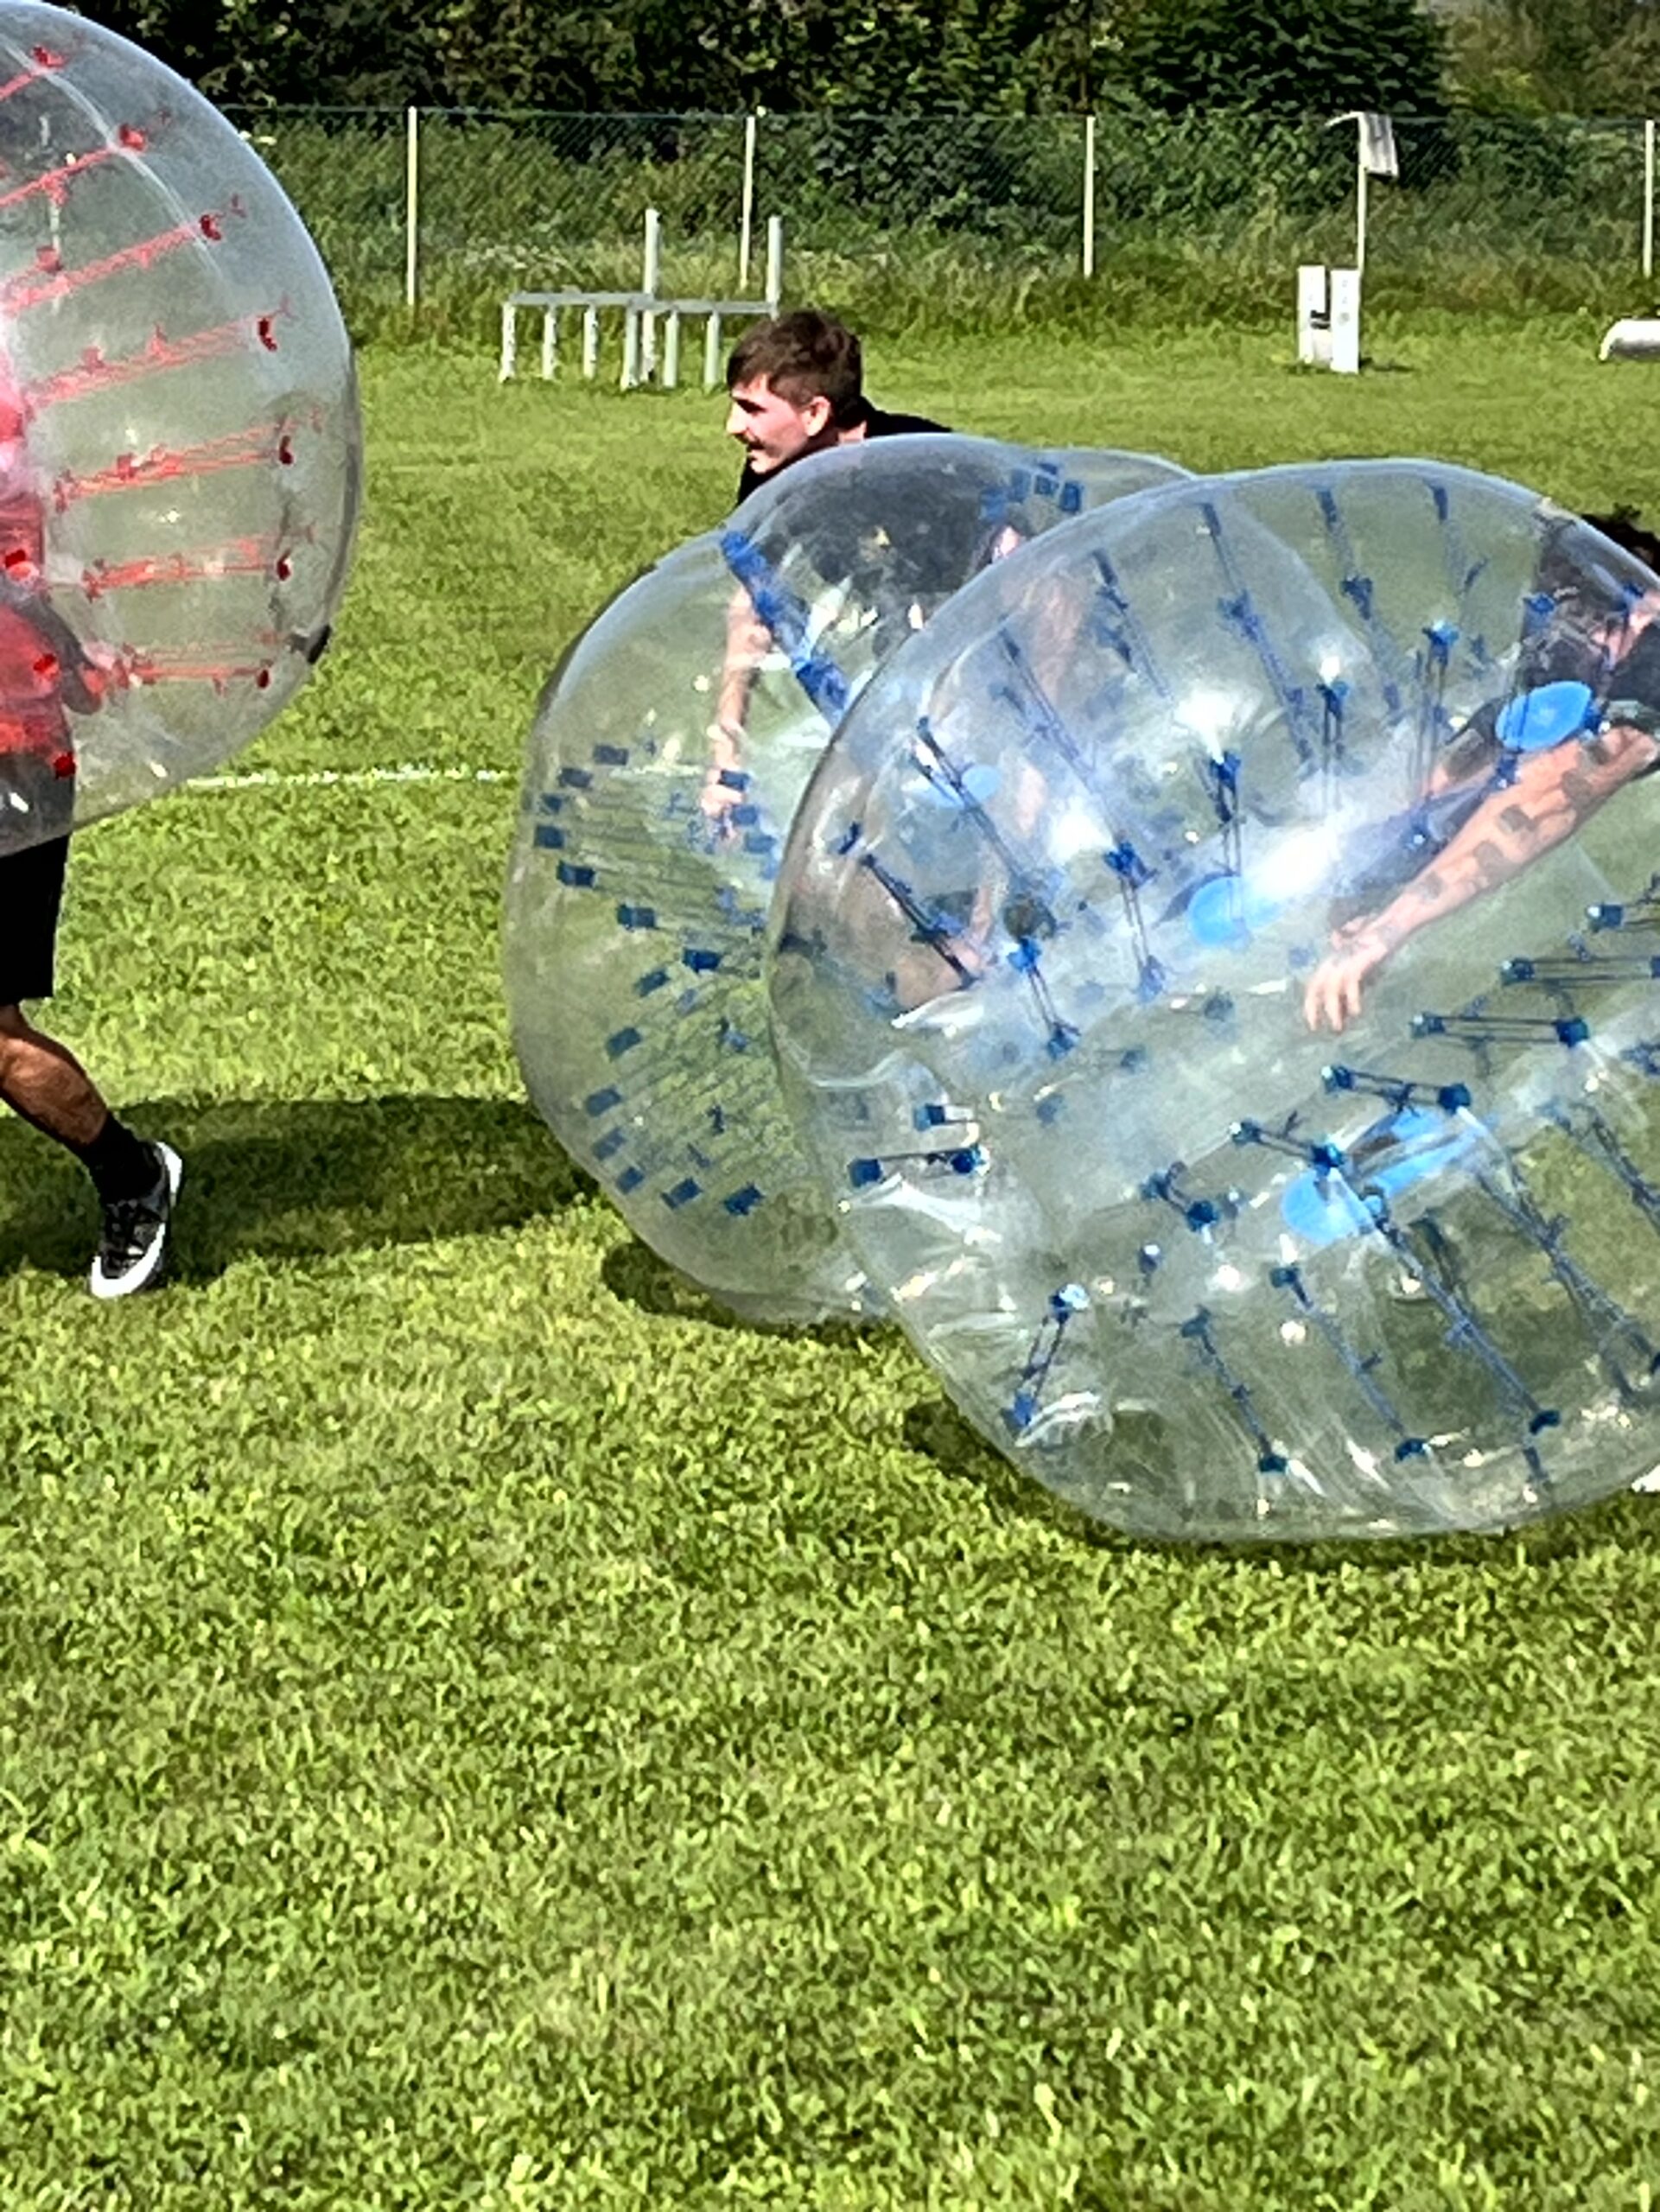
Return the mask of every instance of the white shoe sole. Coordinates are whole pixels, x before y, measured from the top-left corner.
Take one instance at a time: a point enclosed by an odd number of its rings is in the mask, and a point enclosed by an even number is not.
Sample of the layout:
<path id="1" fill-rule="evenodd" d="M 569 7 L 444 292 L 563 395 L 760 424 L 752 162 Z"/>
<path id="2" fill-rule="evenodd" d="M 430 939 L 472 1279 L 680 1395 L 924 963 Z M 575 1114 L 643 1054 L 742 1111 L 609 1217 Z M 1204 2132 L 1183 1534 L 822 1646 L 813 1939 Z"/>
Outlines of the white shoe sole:
<path id="1" fill-rule="evenodd" d="M 95 1258 L 89 1279 L 89 1288 L 93 1298 L 107 1302 L 143 1291 L 156 1279 L 164 1262 L 171 1230 L 171 1215 L 182 1179 L 182 1158 L 169 1146 L 157 1140 L 154 1147 L 161 1157 L 169 1185 L 169 1217 L 160 1233 L 138 1264 L 113 1281 L 102 1274 L 100 1260 Z"/>

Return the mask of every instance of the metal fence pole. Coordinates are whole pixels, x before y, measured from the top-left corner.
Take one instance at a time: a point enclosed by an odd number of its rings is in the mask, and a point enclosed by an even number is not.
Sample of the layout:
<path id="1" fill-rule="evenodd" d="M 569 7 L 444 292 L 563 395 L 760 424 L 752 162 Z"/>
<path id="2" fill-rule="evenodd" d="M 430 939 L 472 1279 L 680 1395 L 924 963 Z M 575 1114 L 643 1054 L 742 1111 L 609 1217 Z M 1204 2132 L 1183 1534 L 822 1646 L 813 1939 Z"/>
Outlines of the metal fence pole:
<path id="1" fill-rule="evenodd" d="M 646 208 L 641 289 L 648 300 L 656 300 L 659 292 L 660 264 L 660 214 L 655 207 Z M 653 376 L 657 364 L 657 317 L 653 308 L 647 307 L 641 321 L 639 374 L 647 381 Z"/>
<path id="2" fill-rule="evenodd" d="M 783 219 L 776 214 L 767 218 L 765 297 L 770 314 L 777 315 L 781 300 L 783 278 L 784 232 Z"/>
<path id="3" fill-rule="evenodd" d="M 1644 122 L 1644 204 L 1642 240 L 1642 271 L 1645 280 L 1651 279 L 1654 269 L 1656 152 L 1656 122 L 1650 118 Z"/>
<path id="4" fill-rule="evenodd" d="M 738 290 L 741 296 L 746 293 L 749 280 L 752 251 L 757 124 L 757 116 L 754 111 L 745 118 L 741 202 Z"/>
<path id="5" fill-rule="evenodd" d="M 418 283 L 419 110 L 411 105 L 406 111 L 405 299 L 410 309 L 417 305 Z"/>
<path id="6" fill-rule="evenodd" d="M 1082 217 L 1081 273 L 1085 279 L 1091 277 L 1095 270 L 1095 207 L 1097 118 L 1093 113 L 1085 117 Z"/>

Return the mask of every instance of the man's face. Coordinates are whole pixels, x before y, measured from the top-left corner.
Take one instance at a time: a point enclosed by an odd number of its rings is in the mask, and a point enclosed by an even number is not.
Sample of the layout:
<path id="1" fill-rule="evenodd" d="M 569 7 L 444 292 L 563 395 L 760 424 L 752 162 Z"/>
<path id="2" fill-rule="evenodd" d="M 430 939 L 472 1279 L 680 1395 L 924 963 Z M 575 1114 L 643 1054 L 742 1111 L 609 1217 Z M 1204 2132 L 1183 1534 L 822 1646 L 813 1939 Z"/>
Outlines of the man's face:
<path id="1" fill-rule="evenodd" d="M 727 431 L 744 447 L 747 464 L 757 475 L 766 476 L 829 441 L 831 432 L 830 400 L 818 395 L 798 404 L 773 390 L 766 378 L 735 385 L 730 388 Z"/>

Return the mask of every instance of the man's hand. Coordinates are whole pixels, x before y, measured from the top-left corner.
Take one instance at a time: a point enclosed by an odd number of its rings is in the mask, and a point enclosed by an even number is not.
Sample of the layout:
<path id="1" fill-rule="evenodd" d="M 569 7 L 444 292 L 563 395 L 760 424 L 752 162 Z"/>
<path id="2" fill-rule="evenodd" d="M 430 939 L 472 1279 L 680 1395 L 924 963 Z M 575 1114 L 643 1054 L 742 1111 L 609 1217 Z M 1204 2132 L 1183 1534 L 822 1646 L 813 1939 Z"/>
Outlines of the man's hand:
<path id="1" fill-rule="evenodd" d="M 1338 1033 L 1361 1014 L 1363 988 L 1395 949 L 1399 938 L 1375 918 L 1362 918 L 1333 933 L 1332 949 L 1313 972 L 1305 990 L 1304 1014 L 1310 1029 L 1326 1027 Z"/>

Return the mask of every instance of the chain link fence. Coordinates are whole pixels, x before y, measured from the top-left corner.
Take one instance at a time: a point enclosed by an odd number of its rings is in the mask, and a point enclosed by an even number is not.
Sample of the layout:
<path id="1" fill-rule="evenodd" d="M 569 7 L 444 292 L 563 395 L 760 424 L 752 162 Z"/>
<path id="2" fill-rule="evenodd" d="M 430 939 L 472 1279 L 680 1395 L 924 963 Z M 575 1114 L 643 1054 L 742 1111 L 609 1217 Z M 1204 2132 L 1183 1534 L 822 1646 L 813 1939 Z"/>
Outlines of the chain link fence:
<path id="1" fill-rule="evenodd" d="M 875 322 L 993 314 L 1002 306 L 1081 311 L 1078 276 L 1126 311 L 1190 313 L 1199 300 L 1219 317 L 1287 315 L 1297 264 L 1353 259 L 1356 156 L 1354 127 L 1222 115 L 1105 114 L 1097 118 L 839 114 L 639 116 L 303 109 L 251 111 L 235 118 L 285 184 L 319 242 L 356 327 L 376 327 L 417 299 L 430 313 L 480 319 L 515 286 L 619 288 L 638 284 L 645 209 L 661 212 L 665 291 L 704 295 L 758 286 L 758 240 L 768 215 L 786 226 L 785 297 L 831 299 Z M 1456 117 L 1394 119 L 1401 175 L 1371 192 L 1367 282 L 1373 303 L 1507 308 L 1629 305 L 1652 268 L 1653 131 L 1643 120 Z"/>

